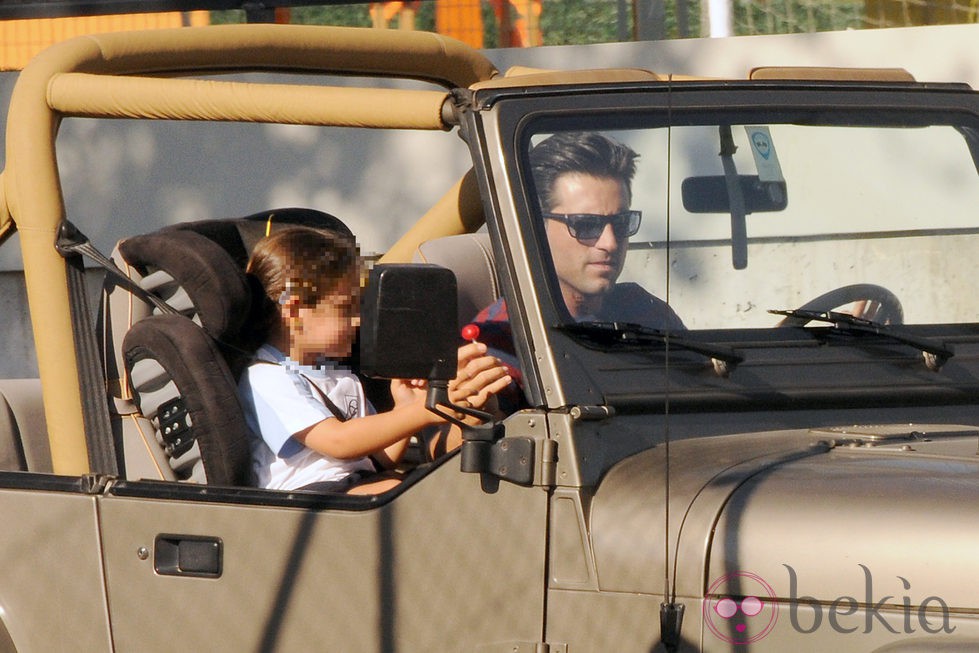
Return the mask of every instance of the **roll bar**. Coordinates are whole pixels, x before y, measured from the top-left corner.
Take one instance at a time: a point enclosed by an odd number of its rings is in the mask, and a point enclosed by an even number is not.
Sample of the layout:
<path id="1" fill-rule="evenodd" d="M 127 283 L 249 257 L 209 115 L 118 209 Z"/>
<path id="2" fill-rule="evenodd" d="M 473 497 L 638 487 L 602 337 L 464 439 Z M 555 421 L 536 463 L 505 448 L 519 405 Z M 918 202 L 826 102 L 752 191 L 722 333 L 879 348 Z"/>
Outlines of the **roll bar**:
<path id="1" fill-rule="evenodd" d="M 73 333 L 66 267 L 53 245 L 65 213 L 57 166 L 55 142 L 61 119 L 66 116 L 221 121 L 247 121 L 421 129 L 446 129 L 444 109 L 449 90 L 494 78 L 498 72 L 486 56 L 458 41 L 431 33 L 297 25 L 224 25 L 84 36 L 57 44 L 40 53 L 20 74 L 11 98 L 6 135 L 6 168 L 0 178 L 0 234 L 8 234 L 13 224 L 19 231 L 54 471 L 59 474 L 83 474 L 89 471 L 82 398 Z M 355 87 L 332 87 L 192 79 L 188 76 L 267 71 L 350 76 L 370 76 L 424 80 L 443 87 L 446 92 Z"/>

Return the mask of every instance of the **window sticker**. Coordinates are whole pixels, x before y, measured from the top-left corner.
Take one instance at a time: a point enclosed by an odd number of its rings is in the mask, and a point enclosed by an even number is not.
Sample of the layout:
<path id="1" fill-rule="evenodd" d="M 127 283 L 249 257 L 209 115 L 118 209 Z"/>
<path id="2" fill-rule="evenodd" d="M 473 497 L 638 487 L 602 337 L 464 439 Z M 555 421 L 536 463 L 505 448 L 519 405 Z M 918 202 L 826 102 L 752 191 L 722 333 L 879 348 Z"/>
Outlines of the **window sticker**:
<path id="1" fill-rule="evenodd" d="M 745 126 L 760 181 L 767 182 L 780 182 L 784 181 L 777 153 L 772 140 L 769 128 L 765 126 Z"/>

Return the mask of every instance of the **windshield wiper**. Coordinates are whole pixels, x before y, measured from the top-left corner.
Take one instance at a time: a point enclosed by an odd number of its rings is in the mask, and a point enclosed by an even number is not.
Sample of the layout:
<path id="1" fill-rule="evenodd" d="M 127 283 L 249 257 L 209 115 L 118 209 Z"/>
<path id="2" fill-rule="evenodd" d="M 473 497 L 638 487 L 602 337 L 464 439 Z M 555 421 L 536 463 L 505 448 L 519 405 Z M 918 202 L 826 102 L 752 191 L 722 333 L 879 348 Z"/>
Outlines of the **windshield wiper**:
<path id="1" fill-rule="evenodd" d="M 732 348 L 718 344 L 697 342 L 673 333 L 632 323 L 621 322 L 587 321 L 570 324 L 558 324 L 555 328 L 573 335 L 585 338 L 599 345 L 611 347 L 647 347 L 651 344 L 660 344 L 697 353 L 710 358 L 717 373 L 725 377 L 733 370 L 735 366 L 744 360 L 742 356 Z"/>
<path id="2" fill-rule="evenodd" d="M 806 321 L 817 321 L 831 324 L 843 331 L 872 334 L 916 348 L 922 353 L 925 364 L 931 371 L 938 371 L 955 353 L 951 347 L 933 340 L 914 336 L 900 331 L 892 326 L 856 317 L 849 314 L 830 311 L 797 310 L 769 310 L 768 313 L 794 318 L 800 318 Z"/>

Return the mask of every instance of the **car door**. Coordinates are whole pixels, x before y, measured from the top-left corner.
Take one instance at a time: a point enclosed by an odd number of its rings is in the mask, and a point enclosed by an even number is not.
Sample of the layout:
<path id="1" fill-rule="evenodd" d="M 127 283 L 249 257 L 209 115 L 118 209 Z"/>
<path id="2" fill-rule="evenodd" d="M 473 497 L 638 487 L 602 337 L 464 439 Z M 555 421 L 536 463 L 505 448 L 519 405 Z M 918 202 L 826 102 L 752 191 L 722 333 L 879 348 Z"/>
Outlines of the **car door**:
<path id="1" fill-rule="evenodd" d="M 314 496 L 248 489 L 229 490 L 158 482 L 119 482 L 100 499 L 99 509 L 113 637 L 116 651 L 169 651 L 174 649 L 220 651 L 322 650 L 355 651 L 491 650 L 487 644 L 541 642 L 543 604 L 546 494 L 542 489 L 502 483 L 491 490 L 483 488 L 479 476 L 461 473 L 453 457 L 388 501 Z"/>
<path id="2" fill-rule="evenodd" d="M 102 651 L 111 650 L 98 536 L 96 499 L 98 483 L 87 477 L 69 477 L 35 473 L 3 471 L 0 475 L 0 511 L 4 526 L 0 531 L 0 624 L 0 650 L 24 653 L 50 651 Z"/>

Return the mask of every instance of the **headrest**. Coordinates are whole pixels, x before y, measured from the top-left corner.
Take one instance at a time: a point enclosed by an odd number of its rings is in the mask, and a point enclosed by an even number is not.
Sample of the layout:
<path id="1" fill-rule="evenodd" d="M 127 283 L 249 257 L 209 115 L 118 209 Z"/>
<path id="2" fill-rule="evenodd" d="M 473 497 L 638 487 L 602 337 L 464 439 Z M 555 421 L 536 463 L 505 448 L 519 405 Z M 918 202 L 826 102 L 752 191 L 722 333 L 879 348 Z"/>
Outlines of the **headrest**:
<path id="1" fill-rule="evenodd" d="M 244 268 L 251 252 L 258 241 L 266 235 L 267 230 L 274 231 L 289 226 L 302 225 L 318 229 L 330 230 L 353 238 L 352 232 L 339 218 L 321 211 L 305 208 L 278 208 L 264 211 L 240 218 L 207 220 L 183 223 L 167 227 L 163 231 L 171 230 L 180 231 L 189 230 L 204 235 L 218 244 L 230 254 L 235 263 Z"/>
<path id="2" fill-rule="evenodd" d="M 118 248 L 128 264 L 136 268 L 142 276 L 140 285 L 161 298 L 180 313 L 200 324 L 212 338 L 221 341 L 233 339 L 238 333 L 249 312 L 251 296 L 243 270 L 234 261 L 225 249 L 209 238 L 189 230 L 163 230 L 127 239 Z"/>
<path id="3" fill-rule="evenodd" d="M 491 244 L 488 234 L 482 232 L 443 237 L 424 242 L 419 247 L 414 256 L 414 261 L 436 264 L 454 271 L 457 280 L 459 324 L 463 325 L 472 319 L 479 311 L 495 302 L 500 295 L 500 290 L 496 276 Z"/>

